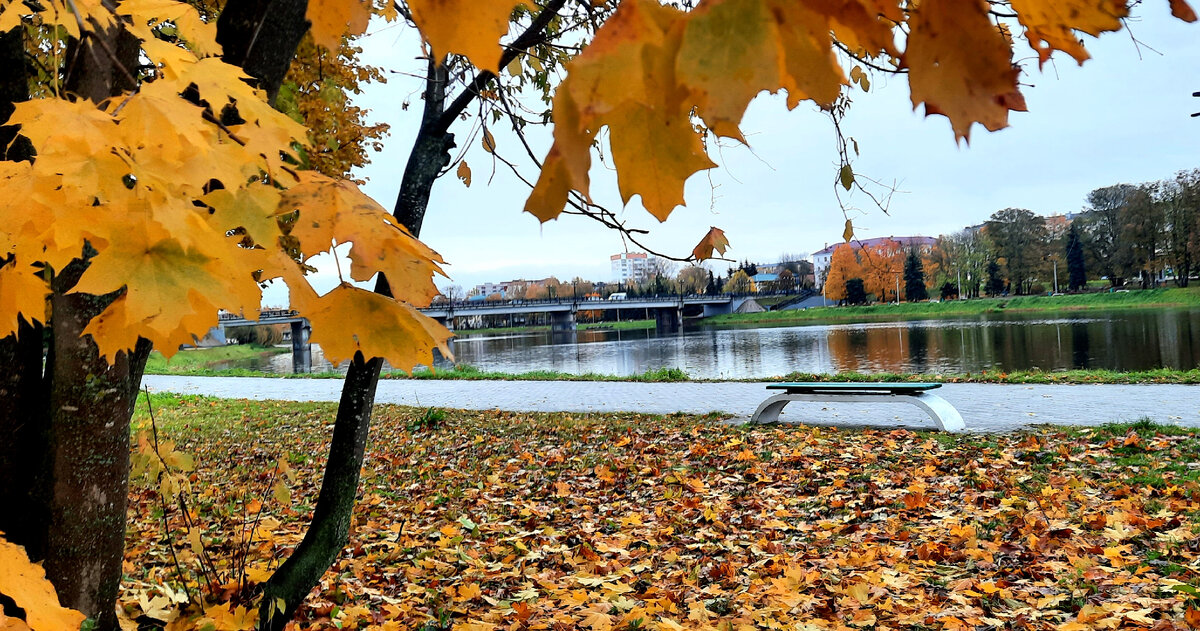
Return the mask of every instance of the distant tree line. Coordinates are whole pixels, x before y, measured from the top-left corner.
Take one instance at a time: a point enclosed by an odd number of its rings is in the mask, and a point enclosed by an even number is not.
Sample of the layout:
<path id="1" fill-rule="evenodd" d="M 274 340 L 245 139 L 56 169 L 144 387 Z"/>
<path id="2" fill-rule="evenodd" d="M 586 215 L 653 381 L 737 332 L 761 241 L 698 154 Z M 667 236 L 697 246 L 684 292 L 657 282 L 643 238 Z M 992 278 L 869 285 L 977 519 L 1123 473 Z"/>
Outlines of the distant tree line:
<path id="1" fill-rule="evenodd" d="M 835 248 L 825 281 L 826 297 L 852 304 L 859 301 L 924 300 L 935 293 L 940 299 L 1085 290 L 1089 280 L 1106 279 L 1108 287 L 1120 287 L 1132 282 L 1145 289 L 1168 281 L 1185 288 L 1195 271 L 1200 244 L 1200 168 L 1180 172 L 1170 179 L 1140 184 L 1119 184 L 1090 191 L 1079 214 L 1044 217 L 1025 209 L 1009 208 L 994 212 L 985 224 L 940 237 L 932 248 L 902 250 L 898 242 L 863 249 L 848 243 Z"/>

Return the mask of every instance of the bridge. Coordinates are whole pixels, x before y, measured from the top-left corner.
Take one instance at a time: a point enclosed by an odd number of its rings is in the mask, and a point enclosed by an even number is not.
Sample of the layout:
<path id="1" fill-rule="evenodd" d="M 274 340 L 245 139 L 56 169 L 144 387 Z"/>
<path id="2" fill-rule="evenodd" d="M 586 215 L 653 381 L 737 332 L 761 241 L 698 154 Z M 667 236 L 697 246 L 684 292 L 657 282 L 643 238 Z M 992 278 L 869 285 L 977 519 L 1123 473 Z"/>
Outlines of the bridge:
<path id="1" fill-rule="evenodd" d="M 637 309 L 654 312 L 657 332 L 678 332 L 682 327 L 685 307 L 700 307 L 702 317 L 731 313 L 754 296 L 722 294 L 713 296 L 693 295 L 637 298 L 618 300 L 580 300 L 573 298 L 533 300 L 483 301 L 458 301 L 438 303 L 419 310 L 453 331 L 455 318 L 496 315 L 513 315 L 537 313 L 548 313 L 551 319 L 551 330 L 555 332 L 570 332 L 576 329 L 576 315 L 578 311 L 593 311 Z M 260 311 L 258 320 L 250 320 L 240 315 L 223 312 L 219 314 L 218 328 L 223 336 L 227 328 L 265 325 L 290 324 L 294 373 L 311 372 L 311 347 L 309 340 L 311 329 L 309 322 L 295 311 L 286 309 L 268 309 Z"/>

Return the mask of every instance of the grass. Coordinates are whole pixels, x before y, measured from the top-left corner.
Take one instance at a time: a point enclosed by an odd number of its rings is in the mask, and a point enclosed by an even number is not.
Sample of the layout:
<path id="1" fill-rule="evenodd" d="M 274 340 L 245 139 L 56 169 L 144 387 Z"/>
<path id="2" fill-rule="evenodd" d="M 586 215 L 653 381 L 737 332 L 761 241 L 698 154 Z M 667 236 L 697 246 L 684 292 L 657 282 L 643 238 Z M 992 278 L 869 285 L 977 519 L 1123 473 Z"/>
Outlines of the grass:
<path id="1" fill-rule="evenodd" d="M 1096 628 L 1130 628 L 1124 615 L 1136 615 L 1137 627 L 1182 628 L 1192 594 L 1172 586 L 1199 586 L 1200 433 L 1148 422 L 985 435 L 781 426 L 731 426 L 714 416 L 481 412 L 379 405 L 375 409 L 349 546 L 299 611 L 298 627 L 316 631 L 374 628 L 382 619 L 398 628 L 450 629 L 470 624 L 501 628 L 673 629 L 690 614 L 712 628 L 799 628 L 814 621 L 874 621 L 855 628 L 952 628 L 940 621 L 967 613 L 1006 621 L 1036 610 L 1024 628 L 1048 630 L 1084 618 Z M 196 470 L 185 472 L 186 515 L 154 475 L 133 478 L 122 614 L 145 622 L 153 595 L 185 585 L 207 597 L 204 608 L 165 603 L 175 629 L 203 628 L 235 605 L 251 606 L 255 588 L 299 542 L 314 505 L 327 450 L 335 404 L 232 400 L 155 394 L 150 397 L 163 448 L 188 455 Z M 149 418 L 143 398 L 134 417 L 135 433 L 148 431 Z"/>
<path id="2" fill-rule="evenodd" d="M 867 306 L 821 307 L 803 310 L 775 311 L 747 314 L 726 314 L 705 319 L 705 323 L 716 325 L 777 324 L 795 322 L 843 322 L 974 316 L 991 313 L 1079 312 L 1079 311 L 1179 307 L 1200 307 L 1200 288 L 1166 288 L 1112 293 L 1107 292 L 1056 296 L 1029 296 L 998 298 L 984 298 L 961 301 L 954 300 L 934 303 L 917 303 L 883 304 Z"/>
<path id="3" fill-rule="evenodd" d="M 226 369 L 217 367 L 224 364 L 263 358 L 278 354 L 291 352 L 289 348 L 267 347 L 256 345 L 229 345 L 218 347 L 181 350 L 168 359 L 158 351 L 153 351 L 147 361 L 146 370 L 147 374 L 225 374 Z"/>
<path id="4" fill-rule="evenodd" d="M 1013 384 L 1200 384 L 1200 369 L 1185 370 L 1161 369 L 1125 372 L 1104 370 L 1074 370 L 1053 372 L 1035 371 L 990 371 L 962 374 L 863 373 L 848 372 L 835 374 L 794 372 L 775 377 L 743 380 L 704 380 L 694 378 L 680 368 L 660 368 L 633 375 L 612 375 L 593 373 L 576 374 L 546 370 L 515 373 L 482 370 L 462 363 L 449 370 L 416 370 L 411 376 L 401 371 L 388 371 L 380 376 L 384 379 L 493 380 L 514 381 L 616 381 L 639 382 L 725 381 L 899 382 L 986 383 Z M 299 374 L 277 374 L 238 368 L 218 369 L 201 367 L 189 368 L 179 367 L 169 373 L 146 370 L 150 374 L 167 374 L 197 376 L 253 377 L 313 379 L 319 378 L 340 379 L 344 375 L 334 372 Z"/>

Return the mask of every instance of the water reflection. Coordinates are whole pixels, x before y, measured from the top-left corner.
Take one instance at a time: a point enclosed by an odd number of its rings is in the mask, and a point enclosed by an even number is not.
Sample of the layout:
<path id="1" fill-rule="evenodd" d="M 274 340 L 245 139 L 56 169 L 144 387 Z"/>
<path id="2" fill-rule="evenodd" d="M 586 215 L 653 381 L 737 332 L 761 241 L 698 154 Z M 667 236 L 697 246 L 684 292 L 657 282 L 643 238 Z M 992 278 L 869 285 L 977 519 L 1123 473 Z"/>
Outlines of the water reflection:
<path id="1" fill-rule="evenodd" d="M 906 372 L 947 374 L 986 371 L 1091 369 L 1146 370 L 1163 367 L 1189 370 L 1200 365 L 1200 310 L 1127 311 L 1050 319 L 1042 315 L 1002 314 L 960 319 L 756 328 L 708 328 L 658 336 L 652 331 L 583 330 L 571 333 L 538 333 L 474 336 L 466 334 L 454 341 L 456 360 L 486 370 L 518 373 L 536 370 L 627 375 L 662 368 L 679 368 L 696 378 L 749 378 L 779 376 L 790 372 Z M 273 357 L 271 365 L 257 368 L 281 372 L 290 372 L 290 354 Z M 314 348 L 314 370 L 332 369 Z"/>

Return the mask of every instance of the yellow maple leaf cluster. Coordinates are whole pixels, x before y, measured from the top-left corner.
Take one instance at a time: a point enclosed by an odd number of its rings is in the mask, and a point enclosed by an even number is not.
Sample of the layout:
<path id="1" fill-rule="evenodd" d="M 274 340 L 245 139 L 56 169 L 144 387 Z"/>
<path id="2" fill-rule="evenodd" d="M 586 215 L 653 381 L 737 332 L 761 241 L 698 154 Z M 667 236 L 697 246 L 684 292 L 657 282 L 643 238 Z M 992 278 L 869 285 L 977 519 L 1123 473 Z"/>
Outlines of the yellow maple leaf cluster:
<path id="1" fill-rule="evenodd" d="M 121 293 L 84 331 L 110 360 L 145 337 L 167 355 L 214 327 L 221 309 L 255 319 L 261 303 L 261 282 L 279 277 L 288 285 L 294 307 L 314 313 L 313 340 L 329 349 L 360 349 L 367 357 L 382 356 L 399 368 L 432 362 L 432 348 L 445 346 L 449 333 L 408 304 L 426 305 L 436 292 L 431 275 L 441 273 L 439 256 L 397 225 L 389 214 L 354 185 L 294 169 L 307 130 L 267 104 L 264 94 L 247 83 L 241 70 L 216 57 L 215 28 L 186 3 L 157 0 L 125 0 L 114 10 L 86 0 L 28 5 L 10 0 L 0 4 L 0 29 L 28 27 L 80 36 L 80 29 L 124 27 L 138 39 L 153 71 L 136 89 L 98 104 L 49 90 L 48 97 L 17 104 L 7 124 L 17 125 L 38 152 L 33 161 L 0 163 L 0 338 L 15 332 L 19 319 L 44 321 L 50 279 L 75 261 L 86 257 L 87 267 L 71 291 L 97 295 Z M 303 275 L 301 262 L 350 241 L 354 281 L 385 273 L 396 299 L 373 296 L 345 284 L 319 297 Z M 326 19 L 354 27 L 366 25 L 357 14 Z M 377 318 L 371 321 L 355 313 L 363 305 Z M 171 38 L 159 37 L 163 25 L 171 25 Z M 316 12 L 330 7 L 314 2 Z M 299 242 L 298 256 L 289 248 Z"/>

